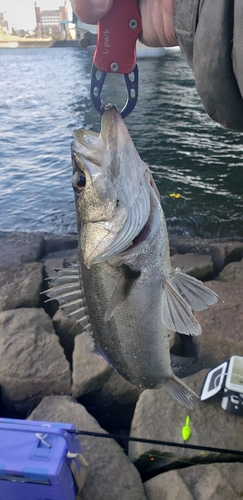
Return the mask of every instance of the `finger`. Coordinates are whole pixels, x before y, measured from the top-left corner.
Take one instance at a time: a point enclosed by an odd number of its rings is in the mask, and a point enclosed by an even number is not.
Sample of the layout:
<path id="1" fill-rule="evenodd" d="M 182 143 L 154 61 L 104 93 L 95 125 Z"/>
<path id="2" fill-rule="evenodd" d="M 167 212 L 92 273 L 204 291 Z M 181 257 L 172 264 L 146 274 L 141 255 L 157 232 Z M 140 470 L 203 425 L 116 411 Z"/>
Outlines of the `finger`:
<path id="1" fill-rule="evenodd" d="M 72 6 L 75 13 L 80 20 L 86 23 L 91 24 L 95 23 L 101 19 L 108 12 L 112 6 L 114 0 L 71 0 Z"/>

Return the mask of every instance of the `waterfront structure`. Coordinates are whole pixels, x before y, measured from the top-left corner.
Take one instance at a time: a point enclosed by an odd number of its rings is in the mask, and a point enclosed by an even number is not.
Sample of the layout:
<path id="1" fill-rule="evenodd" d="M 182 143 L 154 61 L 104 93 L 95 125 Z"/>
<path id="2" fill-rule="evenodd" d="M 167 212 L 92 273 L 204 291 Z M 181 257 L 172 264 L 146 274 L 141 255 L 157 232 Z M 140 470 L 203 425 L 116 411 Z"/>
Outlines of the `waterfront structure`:
<path id="1" fill-rule="evenodd" d="M 0 12 L 0 27 L 3 32 L 7 32 L 9 28 L 8 27 L 8 23 L 4 18 L 4 13 Z"/>
<path id="2" fill-rule="evenodd" d="M 97 34 L 97 25 L 95 25 L 87 24 L 79 20 L 75 14 L 74 12 L 73 15 L 73 23 L 75 24 L 76 30 L 76 37 L 77 39 L 81 39 L 86 31 Z"/>
<path id="3" fill-rule="evenodd" d="M 39 38 L 43 38 L 59 36 L 62 38 L 66 38 L 69 37 L 69 28 L 68 22 L 68 9 L 66 0 L 65 0 L 64 5 L 59 7 L 59 9 L 55 10 L 41 10 L 41 8 L 37 6 L 37 2 L 35 2 L 36 26 L 36 36 Z"/>

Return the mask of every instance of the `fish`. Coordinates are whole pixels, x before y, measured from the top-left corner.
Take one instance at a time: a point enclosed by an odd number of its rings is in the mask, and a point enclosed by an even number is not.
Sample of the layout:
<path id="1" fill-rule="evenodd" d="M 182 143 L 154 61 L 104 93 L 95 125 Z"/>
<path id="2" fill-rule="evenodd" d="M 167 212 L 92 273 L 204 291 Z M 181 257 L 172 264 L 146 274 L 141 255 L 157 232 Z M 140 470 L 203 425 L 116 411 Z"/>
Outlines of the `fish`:
<path id="1" fill-rule="evenodd" d="M 78 241 L 78 262 L 58 270 L 57 277 L 51 279 L 53 287 L 45 292 L 50 300 L 57 299 L 61 308 L 91 334 L 95 353 L 100 355 L 128 382 L 143 389 L 157 389 L 164 386 L 171 395 L 189 408 L 193 408 L 193 396 L 197 397 L 194 391 L 175 375 L 171 365 L 169 339 L 172 330 L 185 335 L 200 335 L 201 328 L 193 313 L 217 302 L 217 295 L 200 281 L 184 273 L 179 268 L 171 269 L 169 242 L 166 223 L 160 200 L 160 195 L 148 165 L 139 156 L 124 121 L 115 106 L 107 105 L 101 120 L 101 129 L 99 134 L 89 130 L 81 129 L 73 131 L 74 139 L 71 146 L 73 174 L 72 183 L 75 198 Z"/>

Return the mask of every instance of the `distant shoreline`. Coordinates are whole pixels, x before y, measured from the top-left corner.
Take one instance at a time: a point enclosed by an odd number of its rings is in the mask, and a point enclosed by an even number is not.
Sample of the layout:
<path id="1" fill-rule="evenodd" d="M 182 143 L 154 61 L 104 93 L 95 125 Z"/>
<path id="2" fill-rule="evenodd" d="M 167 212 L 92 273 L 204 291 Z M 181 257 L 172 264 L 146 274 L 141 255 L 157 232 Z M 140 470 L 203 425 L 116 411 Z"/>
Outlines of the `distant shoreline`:
<path id="1" fill-rule="evenodd" d="M 37 41 L 39 40 L 33 40 L 17 41 L 15 40 L 11 41 L 7 40 L 9 41 L 0 41 L 0 49 L 17 49 L 22 48 L 20 49 L 27 48 L 57 48 L 64 47 L 62 48 L 69 47 L 80 47 L 80 41 L 78 40 L 57 40 L 59 41 L 47 40 L 48 41 L 43 40 Z"/>

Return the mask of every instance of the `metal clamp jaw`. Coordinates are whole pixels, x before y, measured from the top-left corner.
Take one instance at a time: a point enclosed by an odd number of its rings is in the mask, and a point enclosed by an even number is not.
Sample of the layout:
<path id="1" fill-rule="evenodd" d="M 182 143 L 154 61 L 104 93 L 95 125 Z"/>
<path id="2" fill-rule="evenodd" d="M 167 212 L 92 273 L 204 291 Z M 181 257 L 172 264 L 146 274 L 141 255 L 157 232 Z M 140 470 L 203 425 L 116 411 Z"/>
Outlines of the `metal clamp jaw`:
<path id="1" fill-rule="evenodd" d="M 142 30 L 141 16 L 137 4 L 137 0 L 114 0 L 113 6 L 106 16 L 101 19 L 98 24 L 97 46 L 94 54 L 91 79 L 91 99 L 96 110 L 102 115 L 104 110 L 101 100 L 101 94 L 106 75 L 108 73 L 119 73 L 124 75 L 127 92 L 127 100 L 121 112 L 123 118 L 129 115 L 136 105 L 138 94 L 138 70 L 136 62 L 136 42 L 138 37 Z"/>

